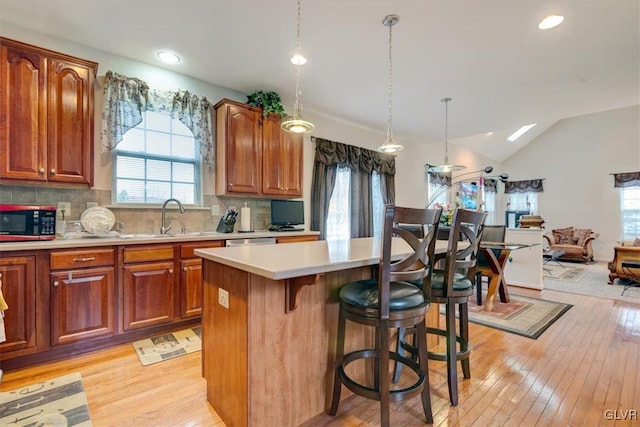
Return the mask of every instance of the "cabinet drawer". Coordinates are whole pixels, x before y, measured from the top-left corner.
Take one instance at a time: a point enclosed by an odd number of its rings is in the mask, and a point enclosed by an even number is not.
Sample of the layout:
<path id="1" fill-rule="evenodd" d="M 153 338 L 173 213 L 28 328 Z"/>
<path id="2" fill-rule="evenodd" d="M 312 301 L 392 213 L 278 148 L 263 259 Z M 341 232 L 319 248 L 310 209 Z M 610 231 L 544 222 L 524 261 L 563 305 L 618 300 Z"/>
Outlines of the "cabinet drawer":
<path id="1" fill-rule="evenodd" d="M 50 252 L 50 266 L 51 270 L 88 267 L 101 266 L 109 266 L 114 264 L 114 250 L 111 248 L 106 248 L 104 249 L 92 249 L 68 251 L 54 251 Z"/>
<path id="2" fill-rule="evenodd" d="M 194 250 L 203 248 L 222 247 L 224 246 L 224 240 L 216 240 L 214 241 L 203 242 L 191 243 L 186 243 L 181 246 L 181 259 L 189 258 L 193 258 L 197 256 L 194 255 Z"/>
<path id="3" fill-rule="evenodd" d="M 303 235 L 299 236 L 295 236 L 277 237 L 276 239 L 276 243 L 285 243 L 302 242 L 317 241 L 318 239 L 318 235 Z"/>
<path id="4" fill-rule="evenodd" d="M 153 261 L 173 260 L 174 256 L 174 246 L 162 245 L 160 246 L 126 247 L 123 250 L 123 263 L 129 263 Z"/>

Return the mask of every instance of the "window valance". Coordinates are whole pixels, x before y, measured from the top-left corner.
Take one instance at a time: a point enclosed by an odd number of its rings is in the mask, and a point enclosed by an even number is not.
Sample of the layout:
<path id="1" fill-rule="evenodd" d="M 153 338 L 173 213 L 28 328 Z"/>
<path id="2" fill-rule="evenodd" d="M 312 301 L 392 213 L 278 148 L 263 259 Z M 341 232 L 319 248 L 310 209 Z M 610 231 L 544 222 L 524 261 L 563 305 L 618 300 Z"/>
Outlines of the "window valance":
<path id="1" fill-rule="evenodd" d="M 186 91 L 165 91 L 151 90 L 146 82 L 109 71 L 107 71 L 104 79 L 101 141 L 104 150 L 113 150 L 122 140 L 125 133 L 142 122 L 142 112 L 147 111 L 166 113 L 179 120 L 190 129 L 193 134 L 203 160 L 211 168 L 215 163 L 215 153 L 212 128 L 211 104 L 207 101 L 206 97 L 199 97 Z"/>
<path id="2" fill-rule="evenodd" d="M 429 181 L 432 185 L 447 186 L 451 186 L 452 182 L 452 177 L 451 173 L 440 172 L 436 172 L 428 171 L 427 173 L 429 177 Z"/>
<path id="3" fill-rule="evenodd" d="M 327 166 L 336 165 L 342 167 L 347 167 L 355 171 L 360 171 L 370 173 L 374 171 L 380 174 L 395 176 L 395 157 L 375 151 L 363 148 L 315 137 L 311 139 L 316 143 L 315 162 Z"/>
<path id="4" fill-rule="evenodd" d="M 511 181 L 505 182 L 505 194 L 519 193 L 536 192 L 543 192 L 543 179 L 532 179 L 534 180 Z"/>
<path id="5" fill-rule="evenodd" d="M 614 173 L 614 187 L 620 188 L 624 188 L 640 186 L 640 172 L 629 172 L 627 173 Z"/>
<path id="6" fill-rule="evenodd" d="M 490 178 L 489 179 L 485 179 L 483 180 L 484 190 L 487 192 L 497 193 L 497 185 L 498 181 L 496 179 Z"/>

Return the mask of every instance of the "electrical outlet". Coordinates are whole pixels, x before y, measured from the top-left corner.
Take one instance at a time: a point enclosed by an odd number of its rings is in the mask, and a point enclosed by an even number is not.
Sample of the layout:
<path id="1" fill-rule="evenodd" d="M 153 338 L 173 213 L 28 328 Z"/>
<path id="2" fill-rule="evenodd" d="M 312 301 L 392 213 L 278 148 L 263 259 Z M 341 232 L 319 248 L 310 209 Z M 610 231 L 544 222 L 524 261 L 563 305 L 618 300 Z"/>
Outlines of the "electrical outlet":
<path id="1" fill-rule="evenodd" d="M 229 292 L 223 288 L 219 288 L 218 297 L 218 301 L 220 305 L 227 309 L 229 309 Z"/>
<path id="2" fill-rule="evenodd" d="M 65 218 L 66 219 L 70 218 L 71 214 L 70 206 L 70 202 L 58 202 L 57 205 L 57 216 L 60 220 L 61 219 Z"/>
<path id="3" fill-rule="evenodd" d="M 216 216 L 220 215 L 219 205 L 212 205 L 211 208 L 211 214 L 212 216 Z"/>

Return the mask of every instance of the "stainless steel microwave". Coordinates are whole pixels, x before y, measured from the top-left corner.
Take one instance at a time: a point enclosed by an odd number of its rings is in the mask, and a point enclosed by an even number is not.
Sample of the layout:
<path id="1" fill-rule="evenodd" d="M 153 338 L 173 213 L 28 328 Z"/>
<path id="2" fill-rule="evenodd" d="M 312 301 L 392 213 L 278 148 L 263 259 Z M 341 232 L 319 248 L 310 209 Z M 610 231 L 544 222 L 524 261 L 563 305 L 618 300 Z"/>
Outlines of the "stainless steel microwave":
<path id="1" fill-rule="evenodd" d="M 17 205 L 11 204 L 0 204 L 0 242 L 16 241 L 49 240 L 55 239 L 55 232 L 56 208 L 52 206 Z"/>

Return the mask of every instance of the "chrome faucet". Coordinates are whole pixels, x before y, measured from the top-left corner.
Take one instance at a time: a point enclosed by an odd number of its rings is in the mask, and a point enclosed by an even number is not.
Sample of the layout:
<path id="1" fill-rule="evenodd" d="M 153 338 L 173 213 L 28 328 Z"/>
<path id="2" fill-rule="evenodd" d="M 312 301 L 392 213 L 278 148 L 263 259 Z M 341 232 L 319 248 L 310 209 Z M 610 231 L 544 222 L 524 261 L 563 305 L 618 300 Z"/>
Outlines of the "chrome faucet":
<path id="1" fill-rule="evenodd" d="M 161 223 L 160 234 L 167 234 L 167 232 L 171 229 L 171 225 L 166 226 L 165 224 L 166 208 L 167 204 L 172 201 L 176 203 L 179 207 L 180 211 L 180 213 L 184 214 L 184 210 L 183 206 L 180 201 L 174 198 L 171 198 L 166 200 L 163 204 L 162 209 L 162 218 Z"/>

